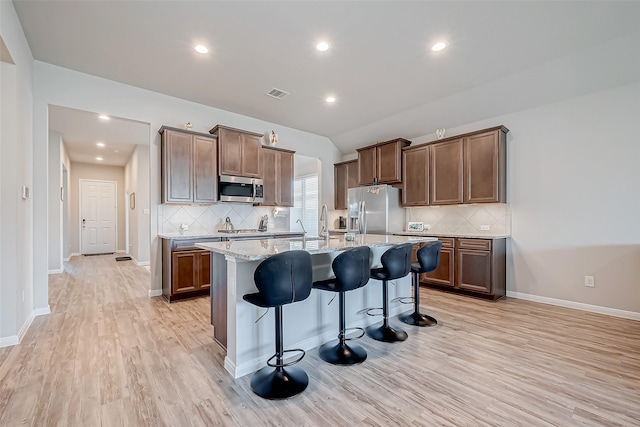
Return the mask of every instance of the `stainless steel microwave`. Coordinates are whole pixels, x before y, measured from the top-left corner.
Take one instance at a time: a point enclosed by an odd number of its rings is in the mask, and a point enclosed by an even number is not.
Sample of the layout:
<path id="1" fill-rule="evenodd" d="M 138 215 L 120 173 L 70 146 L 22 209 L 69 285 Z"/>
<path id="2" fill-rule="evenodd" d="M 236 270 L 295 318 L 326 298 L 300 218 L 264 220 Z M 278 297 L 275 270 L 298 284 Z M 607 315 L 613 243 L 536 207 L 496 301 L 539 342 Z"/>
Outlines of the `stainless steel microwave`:
<path id="1" fill-rule="evenodd" d="M 263 179 L 224 175 L 220 175 L 219 180 L 219 200 L 223 202 L 257 203 L 261 203 L 264 199 L 263 190 Z"/>

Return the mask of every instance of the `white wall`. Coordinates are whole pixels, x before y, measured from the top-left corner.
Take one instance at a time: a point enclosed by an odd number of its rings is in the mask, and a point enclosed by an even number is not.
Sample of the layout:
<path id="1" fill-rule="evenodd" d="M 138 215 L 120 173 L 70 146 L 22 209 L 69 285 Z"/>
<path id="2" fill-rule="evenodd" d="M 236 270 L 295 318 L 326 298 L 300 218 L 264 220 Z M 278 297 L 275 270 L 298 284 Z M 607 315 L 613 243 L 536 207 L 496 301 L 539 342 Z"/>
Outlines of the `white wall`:
<path id="1" fill-rule="evenodd" d="M 70 205 L 70 235 L 71 249 L 72 253 L 81 253 L 80 234 L 80 180 L 116 181 L 117 226 L 116 247 L 118 251 L 124 251 L 125 239 L 125 225 L 124 206 L 125 182 L 124 167 L 118 166 L 101 165 L 73 162 L 71 164 L 71 182 L 69 191 Z"/>
<path id="2" fill-rule="evenodd" d="M 132 257 L 138 264 L 145 265 L 149 263 L 149 240 L 150 230 L 149 213 L 144 213 L 149 211 L 149 161 L 150 151 L 148 146 L 138 145 L 135 149 L 125 167 L 125 190 L 127 194 L 135 193 L 135 209 L 129 209 L 129 252 Z"/>
<path id="3" fill-rule="evenodd" d="M 507 115 L 493 118 L 447 130 L 448 136 L 502 124 L 510 129 L 507 145 L 508 157 L 508 200 L 512 209 L 512 233 L 507 271 L 507 291 L 616 309 L 640 314 L 640 168 L 637 163 L 640 158 L 639 130 L 640 106 L 640 82 L 626 85 Z M 595 288 L 584 287 L 584 275 L 595 275 Z M 437 139 L 432 134 L 410 139 L 416 144 Z"/>
<path id="4" fill-rule="evenodd" d="M 48 207 L 49 211 L 48 218 L 48 267 L 49 273 L 58 273 L 62 271 L 62 245 L 61 241 L 62 233 L 62 201 L 60 197 L 60 189 L 62 185 L 62 165 L 61 161 L 62 155 L 61 150 L 63 145 L 61 134 L 54 132 L 49 132 L 49 138 L 48 187 Z"/>
<path id="5" fill-rule="evenodd" d="M 70 199 L 69 195 L 71 174 L 71 162 L 65 148 L 64 143 L 61 143 L 61 150 L 62 172 L 62 185 L 64 192 L 64 199 L 62 203 L 62 222 L 61 226 L 62 236 L 62 250 L 63 260 L 69 260 L 71 253 L 70 221 Z"/>
<path id="6" fill-rule="evenodd" d="M 32 290 L 33 278 L 32 272 L 34 231 L 32 227 L 33 198 L 28 200 L 22 200 L 20 196 L 20 187 L 25 185 L 32 189 L 33 117 L 33 58 L 18 19 L 12 2 L 0 1 L 0 34 L 15 64 L 0 63 L 0 88 L 2 92 L 0 106 L 0 347 L 17 343 L 35 314 L 48 312 L 48 304 L 36 305 L 40 310 L 34 312 L 34 303 Z M 45 281 L 47 261 L 46 255 L 40 261 Z M 41 242 L 46 236 L 46 211 L 43 218 L 45 233 L 38 236 Z M 46 191 L 39 195 L 46 208 Z M 46 177 L 46 160 L 43 168 Z"/>
<path id="7" fill-rule="evenodd" d="M 214 108 L 141 89 L 36 61 L 34 83 L 34 148 L 44 159 L 44 166 L 34 159 L 34 165 L 45 169 L 48 133 L 47 116 L 47 105 L 52 104 L 89 111 L 97 111 L 116 116 L 150 123 L 150 201 L 150 240 L 151 290 L 161 289 L 161 254 L 159 250 L 158 227 L 158 206 L 160 202 L 160 138 L 156 131 L 163 125 L 180 127 L 188 121 L 192 122 L 194 131 L 206 132 L 216 124 L 220 124 L 265 134 L 273 129 L 279 134 L 278 147 L 294 150 L 299 154 L 319 158 L 322 162 L 321 174 L 323 199 L 330 203 L 333 199 L 333 164 L 341 159 L 339 152 L 328 138 Z M 46 269 L 46 254 L 41 248 L 35 252 L 36 258 L 34 290 L 38 304 L 46 304 L 48 296 Z M 46 195 L 35 195 L 44 199 L 44 209 L 36 211 L 34 228 L 44 228 L 46 236 Z M 34 185 L 46 192 L 46 174 L 38 173 L 34 176 Z"/>

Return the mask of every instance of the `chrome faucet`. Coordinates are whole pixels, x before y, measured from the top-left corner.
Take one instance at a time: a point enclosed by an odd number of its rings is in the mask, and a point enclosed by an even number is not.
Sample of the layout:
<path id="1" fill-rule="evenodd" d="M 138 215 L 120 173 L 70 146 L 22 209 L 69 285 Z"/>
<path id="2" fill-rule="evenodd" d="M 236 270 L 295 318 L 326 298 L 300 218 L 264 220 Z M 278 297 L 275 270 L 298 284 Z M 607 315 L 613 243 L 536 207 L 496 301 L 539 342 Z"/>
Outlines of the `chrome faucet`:
<path id="1" fill-rule="evenodd" d="M 322 237 L 327 237 L 329 236 L 328 225 L 328 214 L 327 205 L 323 204 L 321 208 L 321 211 L 320 220 L 322 224 L 322 228 L 320 233 L 318 234 Z"/>
<path id="2" fill-rule="evenodd" d="M 302 219 L 298 219 L 296 222 L 300 224 L 302 228 L 304 235 L 306 235 L 306 231 L 304 226 L 301 220 Z"/>

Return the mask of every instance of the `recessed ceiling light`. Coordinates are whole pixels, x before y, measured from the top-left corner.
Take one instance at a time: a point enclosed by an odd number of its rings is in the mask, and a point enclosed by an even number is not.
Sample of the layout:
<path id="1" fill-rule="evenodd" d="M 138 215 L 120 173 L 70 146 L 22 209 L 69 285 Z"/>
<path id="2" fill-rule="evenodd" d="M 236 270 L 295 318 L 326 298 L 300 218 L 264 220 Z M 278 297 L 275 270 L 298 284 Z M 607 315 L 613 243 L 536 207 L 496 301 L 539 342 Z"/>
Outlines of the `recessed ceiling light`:
<path id="1" fill-rule="evenodd" d="M 114 153 L 119 153 L 119 150 L 114 150 Z"/>
<path id="2" fill-rule="evenodd" d="M 195 49 L 198 53 L 205 54 L 209 52 L 209 50 L 206 46 L 202 45 L 197 45 L 196 44 Z"/>
<path id="3" fill-rule="evenodd" d="M 99 147 L 104 147 L 105 145 L 104 143 L 100 142 L 99 142 L 95 144 Z"/>
<path id="4" fill-rule="evenodd" d="M 447 43 L 443 41 L 435 43 L 432 47 L 431 50 L 435 52 L 441 51 L 447 47 Z"/>
<path id="5" fill-rule="evenodd" d="M 329 45 L 328 43 L 323 41 L 324 42 L 321 42 L 316 45 L 316 49 L 323 52 L 328 50 L 330 46 Z"/>
<path id="6" fill-rule="evenodd" d="M 104 159 L 101 157 L 96 157 L 95 159 L 99 161 L 102 161 Z"/>
<path id="7" fill-rule="evenodd" d="M 336 98 L 332 96 L 330 96 L 326 98 L 326 102 L 329 103 L 334 103 L 336 100 Z"/>
<path id="8" fill-rule="evenodd" d="M 99 115 L 99 117 L 98 115 L 99 119 L 104 120 L 110 120 L 110 117 L 106 115 Z"/>

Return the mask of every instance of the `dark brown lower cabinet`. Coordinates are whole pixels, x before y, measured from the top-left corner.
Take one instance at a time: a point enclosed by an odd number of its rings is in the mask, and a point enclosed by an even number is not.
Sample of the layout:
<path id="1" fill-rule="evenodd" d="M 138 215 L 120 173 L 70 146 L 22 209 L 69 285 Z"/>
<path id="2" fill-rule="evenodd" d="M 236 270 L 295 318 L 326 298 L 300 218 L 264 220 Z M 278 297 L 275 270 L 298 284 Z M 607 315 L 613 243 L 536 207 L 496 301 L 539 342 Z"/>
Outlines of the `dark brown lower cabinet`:
<path id="1" fill-rule="evenodd" d="M 211 255 L 210 251 L 199 249 L 194 246 L 194 242 L 187 241 L 163 240 L 163 295 L 166 300 L 170 302 L 181 299 L 199 296 L 209 295 L 211 283 Z"/>
<path id="2" fill-rule="evenodd" d="M 438 239 L 443 242 L 440 258 L 440 262 L 435 271 L 421 275 L 421 283 L 433 287 L 444 288 L 461 293 L 492 299 L 496 299 L 504 297 L 506 293 L 506 238 L 497 239 L 462 238 L 442 237 Z"/>

